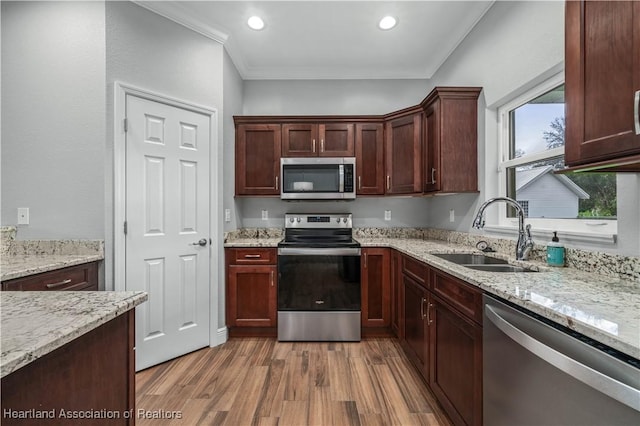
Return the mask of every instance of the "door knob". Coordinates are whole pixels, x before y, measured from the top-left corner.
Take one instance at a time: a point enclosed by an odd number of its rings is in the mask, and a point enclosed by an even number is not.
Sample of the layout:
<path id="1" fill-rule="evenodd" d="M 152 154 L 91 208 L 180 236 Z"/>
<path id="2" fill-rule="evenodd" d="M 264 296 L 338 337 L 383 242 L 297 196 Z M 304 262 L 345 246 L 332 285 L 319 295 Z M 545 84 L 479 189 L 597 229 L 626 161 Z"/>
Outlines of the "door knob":
<path id="1" fill-rule="evenodd" d="M 190 244 L 193 245 L 205 246 L 207 245 L 207 241 L 204 237 L 197 242 L 193 243 Z"/>

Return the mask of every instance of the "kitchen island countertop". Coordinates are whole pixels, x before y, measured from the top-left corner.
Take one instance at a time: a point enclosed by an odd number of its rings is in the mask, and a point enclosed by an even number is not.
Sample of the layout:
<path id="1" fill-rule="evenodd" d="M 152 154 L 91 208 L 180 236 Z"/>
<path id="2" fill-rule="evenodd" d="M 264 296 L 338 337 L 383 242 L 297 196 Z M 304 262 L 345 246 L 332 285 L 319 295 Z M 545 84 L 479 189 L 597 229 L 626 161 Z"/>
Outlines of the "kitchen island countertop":
<path id="1" fill-rule="evenodd" d="M 482 253 L 472 247 L 435 240 L 375 237 L 371 238 L 357 238 L 363 247 L 390 247 L 478 287 L 486 292 L 507 300 L 634 358 L 640 360 L 640 282 L 611 276 L 585 272 L 574 268 L 553 268 L 541 262 L 516 262 L 514 258 L 495 253 L 489 255 L 507 260 L 511 263 L 539 270 L 532 273 L 502 273 L 473 270 L 432 255 L 436 253 Z M 278 239 L 245 238 L 240 241 L 230 240 L 225 243 L 225 247 L 277 247 Z"/>
<path id="2" fill-rule="evenodd" d="M 90 291 L 76 292 L 0 292 L 0 320 L 1 328 L 0 345 L 1 349 L 0 360 L 0 377 L 3 377 L 64 345 L 69 342 L 132 309 L 147 299 L 146 292 L 94 292 Z"/>

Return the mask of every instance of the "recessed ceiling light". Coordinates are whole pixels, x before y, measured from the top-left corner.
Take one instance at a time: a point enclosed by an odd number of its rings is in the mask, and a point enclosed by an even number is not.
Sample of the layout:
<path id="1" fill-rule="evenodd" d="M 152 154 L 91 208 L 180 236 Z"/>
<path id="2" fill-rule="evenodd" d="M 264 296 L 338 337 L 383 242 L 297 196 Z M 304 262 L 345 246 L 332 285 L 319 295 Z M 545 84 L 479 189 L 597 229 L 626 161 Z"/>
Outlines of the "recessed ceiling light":
<path id="1" fill-rule="evenodd" d="M 380 21 L 378 25 L 380 29 L 384 30 L 388 30 L 391 29 L 396 26 L 397 22 L 396 18 L 392 16 L 384 16 Z"/>
<path id="2" fill-rule="evenodd" d="M 256 16 L 253 16 L 248 19 L 247 23 L 250 28 L 256 30 L 262 30 L 265 26 L 264 22 L 260 17 Z"/>

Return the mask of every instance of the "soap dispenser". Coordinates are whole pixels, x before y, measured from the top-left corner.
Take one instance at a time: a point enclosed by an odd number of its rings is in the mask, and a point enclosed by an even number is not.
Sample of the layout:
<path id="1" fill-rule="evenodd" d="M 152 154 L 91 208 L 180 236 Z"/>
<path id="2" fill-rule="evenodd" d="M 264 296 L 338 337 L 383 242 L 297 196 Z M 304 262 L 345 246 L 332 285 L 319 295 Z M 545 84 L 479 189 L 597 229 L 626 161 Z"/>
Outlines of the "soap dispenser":
<path id="1" fill-rule="evenodd" d="M 554 230 L 552 240 L 547 246 L 547 264 L 551 266 L 557 266 L 561 267 L 564 266 L 565 260 L 565 250 L 564 246 L 560 243 L 557 235 L 557 231 Z"/>

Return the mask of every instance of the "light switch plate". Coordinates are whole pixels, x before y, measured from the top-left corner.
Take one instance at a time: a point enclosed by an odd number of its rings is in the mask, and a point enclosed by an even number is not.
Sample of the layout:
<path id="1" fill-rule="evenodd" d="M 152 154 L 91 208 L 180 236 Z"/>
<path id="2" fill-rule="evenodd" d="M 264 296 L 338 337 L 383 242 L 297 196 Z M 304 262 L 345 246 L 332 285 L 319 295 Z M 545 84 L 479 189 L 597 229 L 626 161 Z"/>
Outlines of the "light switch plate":
<path id="1" fill-rule="evenodd" d="M 262 220 L 268 220 L 268 210 L 262 210 Z"/>
<path id="2" fill-rule="evenodd" d="M 225 222 L 230 222 L 231 220 L 231 213 L 230 209 L 225 209 L 224 212 L 224 218 Z"/>
<path id="3" fill-rule="evenodd" d="M 391 210 L 385 210 L 384 215 L 384 220 L 386 221 L 390 221 L 391 219 Z"/>
<path id="4" fill-rule="evenodd" d="M 23 207 L 17 209 L 17 224 L 20 225 L 28 225 L 29 223 L 29 208 L 25 207 Z"/>
<path id="5" fill-rule="evenodd" d="M 455 220 L 455 213 L 454 209 L 450 209 L 449 212 L 449 222 L 454 222 Z"/>

